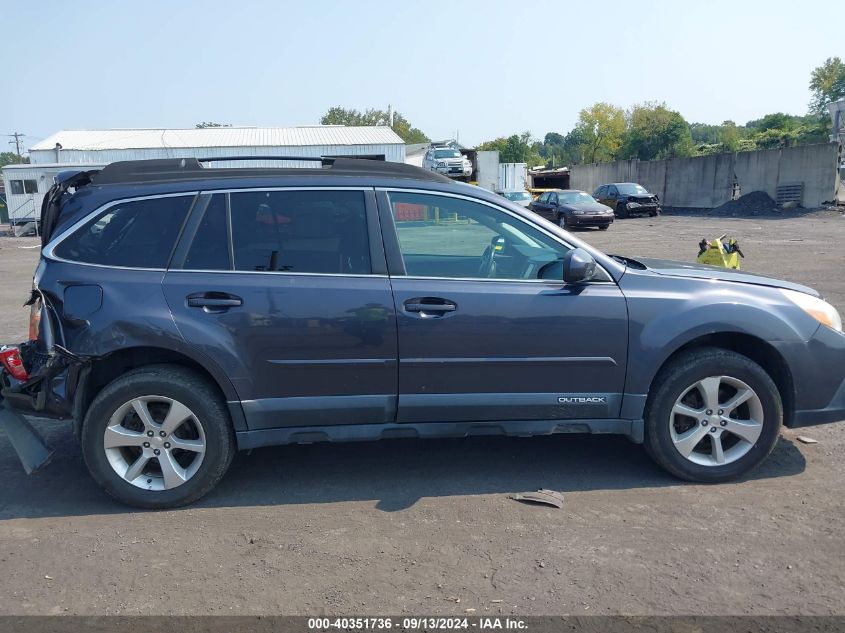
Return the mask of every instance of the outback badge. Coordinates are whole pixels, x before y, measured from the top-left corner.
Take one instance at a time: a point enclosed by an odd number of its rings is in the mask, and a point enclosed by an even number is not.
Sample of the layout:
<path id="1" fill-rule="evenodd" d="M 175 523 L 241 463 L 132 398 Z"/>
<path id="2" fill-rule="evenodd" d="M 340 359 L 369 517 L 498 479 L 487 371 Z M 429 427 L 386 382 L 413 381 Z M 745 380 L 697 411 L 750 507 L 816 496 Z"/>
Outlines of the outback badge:
<path id="1" fill-rule="evenodd" d="M 581 396 L 571 396 L 569 397 L 559 397 L 557 401 L 561 404 L 607 404 L 606 396 L 595 396 L 591 397 Z"/>

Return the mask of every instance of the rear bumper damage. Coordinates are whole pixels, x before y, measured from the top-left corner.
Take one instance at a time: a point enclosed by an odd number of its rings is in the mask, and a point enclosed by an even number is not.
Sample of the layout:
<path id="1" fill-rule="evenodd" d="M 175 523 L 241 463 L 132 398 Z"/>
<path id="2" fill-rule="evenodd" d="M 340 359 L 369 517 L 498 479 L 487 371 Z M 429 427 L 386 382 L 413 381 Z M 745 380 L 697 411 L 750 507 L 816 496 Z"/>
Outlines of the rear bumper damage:
<path id="1" fill-rule="evenodd" d="M 74 404 L 79 387 L 83 384 L 90 367 L 90 361 L 75 355 L 58 345 L 53 345 L 53 353 L 48 355 L 37 350 L 34 341 L 20 345 L 20 352 L 29 375 L 26 380 L 17 380 L 4 370 L 0 371 L 0 395 L 7 406 L 19 412 L 62 419 L 74 417 Z"/>
<path id="2" fill-rule="evenodd" d="M 29 376 L 24 380 L 18 380 L 4 369 L 0 369 L 0 427 L 8 437 L 26 472 L 30 474 L 47 465 L 54 453 L 35 428 L 21 414 L 62 419 L 72 418 L 76 420 L 80 417 L 76 405 L 80 402 L 79 391 L 84 386 L 90 367 L 90 361 L 76 356 L 57 345 L 53 345 L 53 353 L 48 355 L 38 351 L 36 342 L 27 342 L 18 347 Z"/>

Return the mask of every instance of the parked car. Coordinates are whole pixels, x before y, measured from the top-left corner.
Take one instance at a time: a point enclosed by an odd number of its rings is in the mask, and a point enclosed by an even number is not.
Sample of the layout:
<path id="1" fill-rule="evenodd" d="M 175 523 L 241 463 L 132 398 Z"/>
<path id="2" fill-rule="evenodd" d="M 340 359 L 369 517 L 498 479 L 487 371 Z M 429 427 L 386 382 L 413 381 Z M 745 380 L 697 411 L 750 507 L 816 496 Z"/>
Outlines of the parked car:
<path id="1" fill-rule="evenodd" d="M 432 147 L 425 153 L 423 161 L 423 168 L 441 174 L 451 177 L 469 177 L 472 172 L 472 162 L 458 150 L 451 147 Z"/>
<path id="2" fill-rule="evenodd" d="M 542 193 L 538 198 L 530 203 L 529 209 L 564 228 L 583 227 L 595 226 L 602 230 L 606 230 L 613 221 L 614 214 L 612 209 L 598 202 L 591 196 L 585 192 L 577 190 L 555 190 Z"/>
<path id="3" fill-rule="evenodd" d="M 636 215 L 647 215 L 654 217 L 660 214 L 659 198 L 637 183 L 611 183 L 598 187 L 593 196 L 597 201 L 615 210 L 616 217 L 627 218 Z"/>
<path id="4" fill-rule="evenodd" d="M 498 191 L 497 193 L 512 202 L 524 207 L 528 207 L 533 200 L 533 196 L 526 190 L 516 190 L 514 191 Z"/>
<path id="5" fill-rule="evenodd" d="M 13 409 L 70 421 L 91 475 L 110 495 L 128 504 L 151 508 L 173 507 L 200 499 L 221 480 L 236 450 L 291 443 L 502 434 L 522 436 L 569 432 L 618 433 L 644 444 L 657 463 L 676 476 L 699 482 L 721 482 L 742 476 L 771 453 L 783 423 L 793 428 L 845 419 L 845 338 L 839 313 L 810 288 L 790 282 L 694 264 L 606 255 L 541 217 L 496 195 L 409 165 L 349 159 L 316 159 L 317 169 L 205 168 L 194 158 L 114 163 L 98 171 L 62 173 L 42 204 L 42 248 L 31 295 L 30 341 L 0 351 L 2 396 Z M 21 417 L 4 410 L 2 422 L 17 432 L 27 428 Z M 32 444 L 15 448 L 26 459 Z"/>

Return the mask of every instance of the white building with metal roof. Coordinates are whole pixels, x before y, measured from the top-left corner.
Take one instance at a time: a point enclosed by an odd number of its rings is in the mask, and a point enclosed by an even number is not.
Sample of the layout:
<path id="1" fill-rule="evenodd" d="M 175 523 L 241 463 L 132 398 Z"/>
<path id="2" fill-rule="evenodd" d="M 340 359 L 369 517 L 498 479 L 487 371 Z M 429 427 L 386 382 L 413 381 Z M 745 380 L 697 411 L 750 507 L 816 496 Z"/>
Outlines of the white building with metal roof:
<path id="1" fill-rule="evenodd" d="M 29 148 L 30 164 L 6 166 L 2 171 L 10 219 L 13 223 L 38 218 L 43 197 L 52 184 L 54 175 L 63 170 L 98 167 L 116 161 L 188 157 L 207 158 L 264 156 L 313 157 L 325 156 L 367 158 L 401 163 L 405 162 L 405 143 L 391 128 L 386 126 L 354 126 L 317 125 L 311 126 L 280 128 L 230 127 L 179 129 L 142 129 L 68 130 L 57 132 Z M 257 160 L 244 162 L 214 162 L 214 167 L 249 166 L 276 166 L 278 162 Z M 314 166 L 308 162 L 289 161 L 282 164 L 292 167 Z"/>

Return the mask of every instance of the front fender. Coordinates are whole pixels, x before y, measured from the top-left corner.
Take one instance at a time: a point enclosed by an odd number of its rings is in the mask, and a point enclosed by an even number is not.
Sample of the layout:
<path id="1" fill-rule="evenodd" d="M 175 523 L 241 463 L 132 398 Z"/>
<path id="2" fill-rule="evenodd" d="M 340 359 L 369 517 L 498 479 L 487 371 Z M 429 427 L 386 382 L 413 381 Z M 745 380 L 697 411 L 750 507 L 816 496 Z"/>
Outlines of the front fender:
<path id="1" fill-rule="evenodd" d="M 669 277 L 644 271 L 625 274 L 620 285 L 628 303 L 629 317 L 629 360 L 625 392 L 631 394 L 646 395 L 656 374 L 671 355 L 685 345 L 703 336 L 722 333 L 734 333 L 747 335 L 781 348 L 784 344 L 806 344 L 818 329 L 819 324 L 791 302 L 776 288 L 731 282 Z"/>

